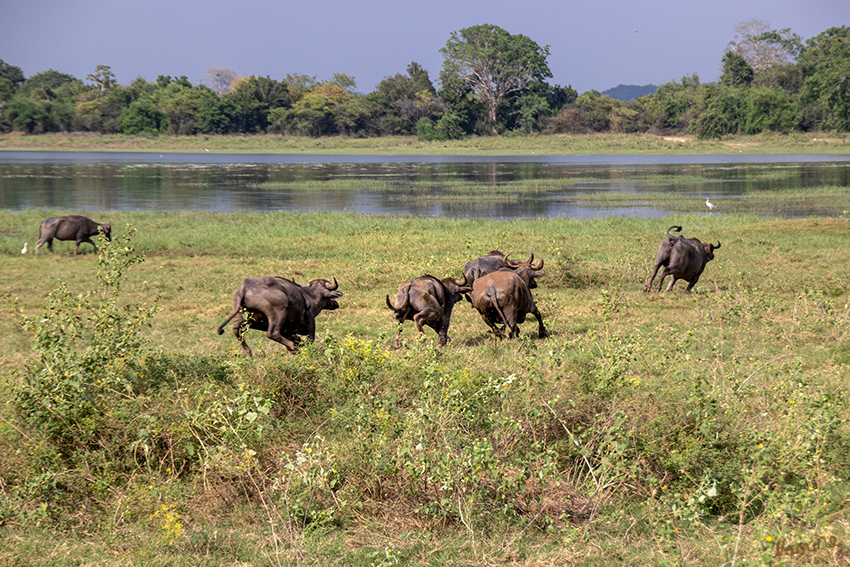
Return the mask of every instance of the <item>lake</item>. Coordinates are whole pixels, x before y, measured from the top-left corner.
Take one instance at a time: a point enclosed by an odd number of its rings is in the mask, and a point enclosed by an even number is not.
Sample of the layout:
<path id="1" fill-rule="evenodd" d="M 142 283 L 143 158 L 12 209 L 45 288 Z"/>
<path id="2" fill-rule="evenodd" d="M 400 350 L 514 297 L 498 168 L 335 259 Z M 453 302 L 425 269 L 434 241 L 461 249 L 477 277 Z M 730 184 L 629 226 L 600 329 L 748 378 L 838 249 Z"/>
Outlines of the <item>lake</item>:
<path id="1" fill-rule="evenodd" d="M 661 217 L 671 212 L 654 206 L 601 206 L 581 199 L 589 194 L 612 193 L 642 194 L 668 192 L 694 199 L 694 212 L 707 213 L 705 198 L 717 203 L 759 191 L 831 186 L 850 187 L 850 155 L 693 156 L 374 156 L 182 154 L 41 151 L 37 152 L 0 152 L 0 209 L 44 208 L 89 213 L 111 210 L 172 211 L 185 210 L 222 212 L 334 210 L 371 214 L 416 215 L 498 219 L 553 217 L 585 218 L 603 216 Z M 474 194 L 475 185 L 503 189 L 501 198 Z M 779 212 L 779 216 L 799 216 L 799 211 Z"/>

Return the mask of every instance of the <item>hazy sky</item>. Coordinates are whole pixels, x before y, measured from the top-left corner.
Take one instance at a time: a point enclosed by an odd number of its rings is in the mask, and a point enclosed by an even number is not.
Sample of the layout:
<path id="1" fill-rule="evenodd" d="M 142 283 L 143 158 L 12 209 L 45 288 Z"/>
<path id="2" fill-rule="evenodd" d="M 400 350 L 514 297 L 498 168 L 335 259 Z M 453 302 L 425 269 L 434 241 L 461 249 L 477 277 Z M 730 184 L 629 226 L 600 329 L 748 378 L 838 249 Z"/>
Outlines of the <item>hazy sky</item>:
<path id="1" fill-rule="evenodd" d="M 153 82 L 158 75 L 187 76 L 192 83 L 203 81 L 208 67 L 230 67 L 241 75 L 267 76 L 280 80 L 291 72 L 315 76 L 321 81 L 341 72 L 356 78 L 358 92 L 369 93 L 385 77 L 404 72 L 412 60 L 424 66 L 436 86 L 443 61 L 440 51 L 453 31 L 479 24 L 492 24 L 550 47 L 551 84 L 570 85 L 581 93 L 591 89 L 602 91 L 620 84 L 660 84 L 697 73 L 702 82 L 717 80 L 725 48 L 735 35 L 734 25 L 745 20 L 762 19 L 774 29 L 788 28 L 806 40 L 831 27 L 850 25 L 850 0 L 509 0 L 299 0 L 152 0 L 131 2 L 124 0 L 3 0 L 0 6 L 0 59 L 21 68 L 27 77 L 50 68 L 83 79 L 99 64 L 109 65 L 121 85 L 140 76 Z"/>

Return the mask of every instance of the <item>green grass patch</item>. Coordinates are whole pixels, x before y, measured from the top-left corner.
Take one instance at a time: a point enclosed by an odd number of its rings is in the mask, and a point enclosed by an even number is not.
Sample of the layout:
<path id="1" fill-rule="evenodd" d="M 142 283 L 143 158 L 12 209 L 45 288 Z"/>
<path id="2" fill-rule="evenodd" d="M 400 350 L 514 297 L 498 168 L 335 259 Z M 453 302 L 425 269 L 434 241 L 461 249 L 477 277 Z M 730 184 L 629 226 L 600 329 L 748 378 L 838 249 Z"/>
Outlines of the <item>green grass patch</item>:
<path id="1" fill-rule="evenodd" d="M 773 214 L 781 216 L 846 217 L 850 214 L 850 192 L 844 187 L 833 186 L 802 189 L 793 189 L 749 192 L 739 197 L 727 198 L 713 198 L 714 203 L 719 206 L 714 214 L 758 214 L 767 216 Z M 695 205 L 694 199 L 666 192 L 640 193 L 595 192 L 571 194 L 564 200 L 602 208 L 609 207 L 632 207 L 649 206 L 660 209 L 685 212 L 692 211 L 696 208 L 704 208 L 701 203 Z"/>
<path id="2" fill-rule="evenodd" d="M 306 138 L 271 135 L 237 136 L 144 136 L 100 135 L 88 133 L 25 135 L 13 133 L 0 135 L 0 150 L 32 150 L 111 151 L 192 152 L 296 154 L 451 155 L 617 155 L 644 154 L 662 155 L 819 154 L 847 154 L 850 138 L 845 134 L 831 134 L 829 138 L 800 133 L 786 135 L 769 133 L 752 136 L 732 136 L 717 140 L 697 140 L 692 137 L 667 137 L 645 134 L 541 135 L 522 137 L 469 137 L 461 140 L 433 142 L 420 141 L 415 137 L 346 138 L 342 137 Z"/>
<path id="3" fill-rule="evenodd" d="M 847 381 L 850 352 L 850 219 L 837 217 L 776 220 L 745 214 L 675 214 L 665 218 L 486 220 L 370 216 L 344 213 L 248 214 L 105 212 L 116 236 L 132 224 L 137 234 L 128 245 L 145 260 L 123 270 L 119 295 L 112 297 L 98 274 L 99 257 L 85 244 L 76 257 L 69 242 L 54 243 L 55 253 L 19 254 L 44 217 L 73 211 L 0 211 L 0 328 L 5 348 L 0 363 L 0 564 L 26 565 L 143 563 L 149 565 L 260 564 L 436 565 L 639 564 L 843 564 L 850 541 L 850 413 Z M 546 274 L 533 294 L 552 336 L 539 340 L 533 322 L 523 324 L 520 339 L 498 342 L 466 301 L 455 306 L 448 347 L 438 351 L 433 331 L 418 339 L 410 321 L 401 329 L 402 348 L 383 297 L 420 274 L 460 277 L 465 262 L 494 249 L 544 258 Z M 256 356 L 246 359 L 232 334 L 214 332 L 230 311 L 232 295 L 243 278 L 269 274 L 308 280 L 338 278 L 341 309 L 317 317 L 317 341 L 293 355 L 255 330 L 246 334 Z M 723 242 L 693 293 L 642 293 L 666 227 L 674 224 L 704 241 Z M 86 319 L 112 322 L 110 332 L 70 333 Z M 74 323 L 57 315 L 86 296 L 89 303 Z M 820 197 L 842 207 L 840 188 L 826 188 Z M 796 191 L 766 194 L 779 206 Z M 134 316 L 156 305 L 160 308 L 147 322 Z M 124 342 L 119 329 L 129 329 L 142 343 Z M 800 542 L 826 542 L 803 553 Z M 61 280 L 69 293 L 56 295 Z"/>

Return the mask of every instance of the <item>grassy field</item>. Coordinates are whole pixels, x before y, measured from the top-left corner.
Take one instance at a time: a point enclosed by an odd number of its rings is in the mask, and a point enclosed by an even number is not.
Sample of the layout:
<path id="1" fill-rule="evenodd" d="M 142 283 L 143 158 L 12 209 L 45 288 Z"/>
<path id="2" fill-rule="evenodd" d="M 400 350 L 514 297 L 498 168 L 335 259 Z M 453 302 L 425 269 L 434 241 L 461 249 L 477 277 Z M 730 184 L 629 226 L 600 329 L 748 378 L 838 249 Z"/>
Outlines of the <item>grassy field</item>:
<path id="1" fill-rule="evenodd" d="M 310 138 L 286 137 L 274 135 L 239 136 L 161 136 L 155 137 L 93 134 L 89 133 L 26 135 L 12 133 L 0 135 L 0 150 L 40 150 L 188 152 L 298 154 L 441 155 L 596 155 L 641 154 L 847 154 L 850 150 L 850 135 L 837 133 L 822 134 L 802 133 L 785 135 L 772 133 L 753 136 L 732 136 L 719 140 L 697 140 L 690 136 L 661 136 L 646 134 L 610 134 L 501 137 L 471 137 L 460 140 L 437 142 L 420 141 L 415 137 L 346 138 L 342 137 Z"/>
<path id="2" fill-rule="evenodd" d="M 740 215 L 674 215 L 664 219 L 632 219 L 483 221 L 325 213 L 222 214 L 105 212 L 91 216 L 112 222 L 114 240 L 100 260 L 85 243 L 79 256 L 70 255 L 74 243 L 55 243 L 56 253 L 20 254 L 24 240 L 32 248 L 41 218 L 66 211 L 0 211 L 0 330 L 4 344 L 0 370 L 0 565 L 601 565 L 846 565 L 850 559 L 850 391 L 850 220 L 845 216 L 789 220 Z M 539 340 L 533 319 L 523 325 L 521 339 L 498 342 L 466 301 L 455 306 L 448 348 L 438 350 L 431 330 L 420 340 L 409 322 L 403 327 L 401 349 L 383 297 L 419 274 L 460 277 L 464 262 L 494 249 L 544 258 L 546 274 L 534 294 L 551 336 Z M 242 278 L 270 274 L 287 276 L 303 284 L 316 277 L 339 280 L 341 309 L 319 315 L 317 341 L 292 356 L 256 330 L 247 335 L 256 356 L 246 359 L 232 334 L 216 335 Z M 643 293 L 658 246 L 670 224 L 683 225 L 684 235 L 722 244 L 693 293 Z M 134 249 L 145 261 L 123 268 L 120 290 L 102 282 Z M 824 199 L 842 199 L 837 188 L 824 191 Z M 781 201 L 788 195 L 763 193 L 758 198 Z M 137 231 L 129 242 L 122 237 L 129 225 Z"/>

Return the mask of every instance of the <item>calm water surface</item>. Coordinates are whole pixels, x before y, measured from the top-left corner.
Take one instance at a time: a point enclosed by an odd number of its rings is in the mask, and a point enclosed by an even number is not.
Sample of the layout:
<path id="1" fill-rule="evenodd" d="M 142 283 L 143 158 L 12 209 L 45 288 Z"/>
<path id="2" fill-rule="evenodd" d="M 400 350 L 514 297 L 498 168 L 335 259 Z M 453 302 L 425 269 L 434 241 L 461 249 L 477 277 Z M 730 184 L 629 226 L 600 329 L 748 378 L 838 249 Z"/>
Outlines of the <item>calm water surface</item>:
<path id="1" fill-rule="evenodd" d="M 47 208 L 91 212 L 110 210 L 174 211 L 181 210 L 226 212 L 249 211 L 297 211 L 328 210 L 364 213 L 506 219 L 531 217 L 664 216 L 670 211 L 651 207 L 610 208 L 584 204 L 578 197 L 592 193 L 644 193 L 671 192 L 693 198 L 696 212 L 704 212 L 705 197 L 717 203 L 756 191 L 826 186 L 850 186 L 850 155 L 700 156 L 485 156 L 341 156 L 55 152 L 0 152 L 0 209 Z M 440 200 L 447 185 L 465 182 L 494 185 L 545 180 L 546 190 L 503 201 L 471 198 Z"/>

